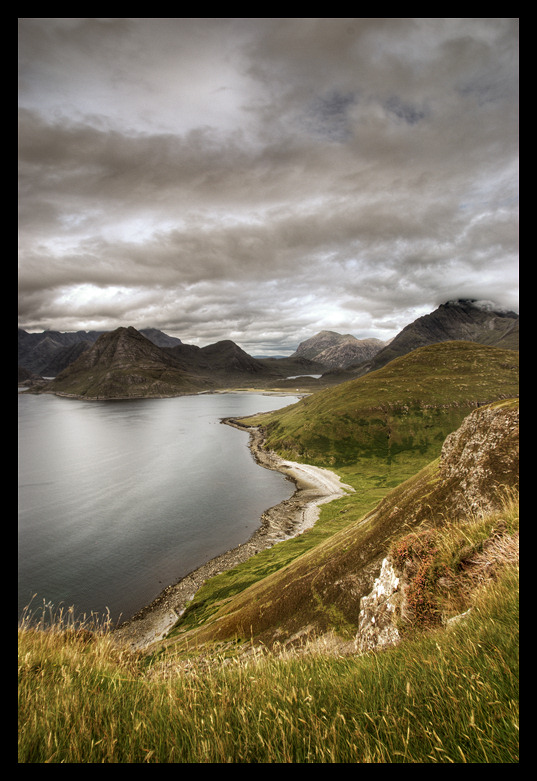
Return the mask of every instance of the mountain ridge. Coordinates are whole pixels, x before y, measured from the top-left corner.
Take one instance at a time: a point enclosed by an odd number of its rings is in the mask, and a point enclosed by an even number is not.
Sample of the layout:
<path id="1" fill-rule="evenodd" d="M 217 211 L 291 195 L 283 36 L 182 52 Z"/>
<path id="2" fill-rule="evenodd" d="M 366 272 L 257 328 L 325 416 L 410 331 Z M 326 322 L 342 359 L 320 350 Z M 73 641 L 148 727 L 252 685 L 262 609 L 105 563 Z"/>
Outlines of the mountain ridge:
<path id="1" fill-rule="evenodd" d="M 63 332 L 50 330 L 39 333 L 31 333 L 18 328 L 18 362 L 20 366 L 42 376 L 54 376 L 76 360 L 82 352 L 90 348 L 97 340 L 108 331 L 91 331 Z M 154 328 L 138 329 L 146 337 L 155 344 L 162 347 L 172 347 L 182 342 L 176 337 L 172 337 Z"/>
<path id="2" fill-rule="evenodd" d="M 202 347 L 186 344 L 155 329 L 145 329 L 146 333 L 132 328 L 131 334 L 140 333 L 161 352 L 153 352 L 153 360 L 160 364 L 160 372 L 170 371 L 172 364 L 177 375 L 172 383 L 170 374 L 166 383 L 155 384 L 156 378 L 148 379 L 149 393 L 176 394 L 190 391 L 246 385 L 254 387 L 268 386 L 277 389 L 296 389 L 296 385 L 309 392 L 362 376 L 384 366 L 394 359 L 423 346 L 448 341 L 472 341 L 480 344 L 518 350 L 519 319 L 515 313 L 482 306 L 473 301 L 461 300 L 443 304 L 430 314 L 419 318 L 407 326 L 389 342 L 373 339 L 359 339 L 349 334 L 342 335 L 332 331 L 322 331 L 300 344 L 295 352 L 287 358 L 254 358 L 229 339 Z M 103 337 L 114 332 L 90 332 L 29 334 L 19 329 L 19 365 L 36 375 L 55 376 L 62 374 L 61 382 L 65 382 L 64 371 L 74 366 L 81 380 L 80 368 L 85 364 L 76 362 Z M 133 365 L 131 374 L 138 374 L 139 393 L 145 394 L 140 374 Z M 113 393 L 121 395 L 119 386 L 114 385 Z M 124 390 L 130 396 L 134 389 L 130 387 Z M 137 384 L 128 379 L 127 386 Z M 185 373 L 180 379 L 178 371 Z"/>

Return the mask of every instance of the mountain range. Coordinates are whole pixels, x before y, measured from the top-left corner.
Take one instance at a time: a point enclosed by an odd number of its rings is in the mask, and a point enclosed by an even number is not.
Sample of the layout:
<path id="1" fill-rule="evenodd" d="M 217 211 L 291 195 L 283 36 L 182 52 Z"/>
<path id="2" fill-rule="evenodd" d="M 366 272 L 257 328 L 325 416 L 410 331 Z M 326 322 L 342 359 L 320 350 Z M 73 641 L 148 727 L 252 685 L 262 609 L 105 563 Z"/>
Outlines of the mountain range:
<path id="1" fill-rule="evenodd" d="M 89 349 L 105 331 L 84 331 L 70 332 L 46 331 L 39 333 L 30 333 L 19 328 L 18 333 L 18 365 L 36 375 L 48 377 L 53 377 L 72 363 L 85 351 Z M 140 333 L 156 345 L 160 347 L 173 347 L 181 344 L 181 340 L 175 337 L 170 336 L 155 328 L 140 329 Z"/>
<path id="2" fill-rule="evenodd" d="M 156 329 L 137 330 L 132 327 L 122 327 L 110 332 L 83 332 L 65 333 L 49 331 L 38 334 L 19 329 L 19 382 L 29 383 L 34 389 L 92 398 L 104 398 L 175 395 L 229 387 L 272 387 L 282 389 L 295 387 L 299 376 L 301 390 L 314 390 L 364 375 L 419 347 L 447 341 L 467 341 L 510 349 L 518 349 L 518 314 L 484 307 L 473 301 L 461 300 L 444 304 L 430 314 L 419 318 L 407 326 L 389 343 L 376 339 L 358 339 L 350 334 L 342 335 L 332 331 L 322 331 L 299 345 L 289 358 L 254 358 L 229 339 L 203 347 L 187 344 Z M 54 377 L 45 384 L 39 377 Z"/>

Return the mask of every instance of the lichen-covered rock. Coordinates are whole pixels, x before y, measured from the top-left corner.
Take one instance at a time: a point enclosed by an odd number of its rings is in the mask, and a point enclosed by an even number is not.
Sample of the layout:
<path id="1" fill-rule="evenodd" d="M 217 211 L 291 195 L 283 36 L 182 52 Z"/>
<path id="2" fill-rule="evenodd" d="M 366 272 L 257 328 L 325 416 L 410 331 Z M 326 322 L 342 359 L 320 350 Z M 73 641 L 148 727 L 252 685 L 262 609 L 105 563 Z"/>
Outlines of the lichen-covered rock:
<path id="1" fill-rule="evenodd" d="M 501 494 L 508 489 L 518 490 L 519 464 L 519 404 L 508 403 L 480 408 L 469 415 L 458 429 L 447 437 L 442 448 L 440 467 L 440 479 L 450 485 L 450 496 L 451 514 L 458 515 L 465 513 L 482 514 L 498 508 L 502 498 Z"/>
<path id="2" fill-rule="evenodd" d="M 379 576 L 375 581 L 371 592 L 361 599 L 358 630 L 355 640 L 355 648 L 358 653 L 364 653 L 371 650 L 378 650 L 395 644 L 401 639 L 394 622 L 396 612 L 400 597 L 399 593 L 400 579 L 389 558 L 385 558 L 382 563 L 381 570 Z"/>

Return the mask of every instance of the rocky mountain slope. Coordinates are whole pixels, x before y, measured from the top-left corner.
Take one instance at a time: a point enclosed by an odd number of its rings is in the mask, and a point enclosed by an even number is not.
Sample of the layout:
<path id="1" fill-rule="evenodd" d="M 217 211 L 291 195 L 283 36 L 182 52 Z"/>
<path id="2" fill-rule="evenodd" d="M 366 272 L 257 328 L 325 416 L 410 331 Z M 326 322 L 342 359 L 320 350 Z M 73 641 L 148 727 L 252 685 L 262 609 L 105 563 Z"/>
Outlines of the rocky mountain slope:
<path id="1" fill-rule="evenodd" d="M 182 343 L 170 347 L 165 339 L 160 339 L 165 346 L 160 347 L 130 326 L 102 334 L 93 344 L 84 349 L 81 341 L 63 349 L 67 351 L 82 351 L 78 357 L 48 383 L 39 386 L 32 382 L 31 391 L 57 393 L 91 399 L 169 396 L 245 385 L 249 387 L 287 387 L 286 375 L 318 370 L 319 365 L 305 359 L 258 360 L 253 358 L 232 341 L 226 340 L 202 348 Z M 294 388 L 297 381 L 290 381 Z"/>
<path id="2" fill-rule="evenodd" d="M 231 340 L 222 340 L 222 341 L 200 348 L 190 345 L 182 344 L 171 349 L 167 352 L 182 365 L 186 371 L 195 371 L 209 373 L 216 375 L 265 375 L 269 374 L 263 362 L 250 356 Z"/>
<path id="3" fill-rule="evenodd" d="M 31 371 L 41 376 L 53 377 L 72 363 L 86 350 L 90 348 L 100 336 L 107 332 L 99 331 L 87 331 L 70 332 L 46 331 L 39 333 L 30 333 L 18 328 L 18 365 Z M 181 343 L 180 339 L 171 337 L 155 328 L 139 330 L 143 335 L 155 344 L 161 347 L 172 347 Z"/>
<path id="4" fill-rule="evenodd" d="M 32 389 L 44 392 L 68 394 L 84 398 L 128 398 L 144 396 L 167 396 L 233 387 L 256 387 L 295 388 L 297 380 L 286 380 L 286 376 L 321 372 L 324 367 L 304 358 L 254 359 L 229 339 L 202 347 L 183 343 L 176 339 L 172 345 L 165 333 L 153 338 L 163 346 L 156 344 L 131 326 L 104 333 L 92 344 L 81 341 L 62 348 L 45 359 L 54 379 L 39 389 L 33 381 Z M 74 359 L 60 372 L 61 359 L 69 354 Z M 41 355 L 49 342 L 47 337 L 39 343 Z M 317 381 L 302 381 L 303 386 Z"/>
<path id="5" fill-rule="evenodd" d="M 360 363 L 370 359 L 386 345 L 380 339 L 358 339 L 351 334 L 342 335 L 332 331 L 324 330 L 300 344 L 292 357 L 300 357 L 315 361 L 323 365 L 328 369 L 341 369 L 355 363 Z"/>
<path id="6" fill-rule="evenodd" d="M 405 626 L 433 625 L 443 621 L 438 607 L 446 597 L 456 604 L 450 592 L 468 591 L 495 576 L 498 565 L 519 562 L 518 532 L 507 530 L 500 517 L 489 535 L 477 546 L 468 545 L 468 534 L 455 573 L 438 560 L 439 541 L 447 519 L 456 521 L 455 533 L 465 534 L 463 527 L 504 508 L 508 497 L 518 496 L 519 483 L 519 410 L 517 401 L 508 401 L 480 409 L 468 416 L 458 430 L 446 438 L 437 467 L 428 483 L 432 487 L 427 496 L 427 504 L 416 495 L 404 505 L 405 532 L 384 558 L 370 593 L 361 598 L 355 646 L 359 652 L 376 651 L 398 643 L 404 635 Z M 443 619 L 445 624 L 450 625 L 468 612 Z M 419 593 L 420 583 L 428 580 L 428 593 Z M 419 532 L 409 532 L 420 520 Z M 396 518 L 400 511 L 399 503 L 392 512 Z M 435 590 L 440 591 L 441 599 L 435 598 Z"/>
<path id="7" fill-rule="evenodd" d="M 374 357 L 386 344 L 380 340 L 372 338 L 359 340 L 352 337 L 343 341 L 339 344 L 324 350 L 315 357 L 315 360 L 325 365 L 330 369 L 336 369 L 343 368 L 357 363 L 361 363 Z"/>

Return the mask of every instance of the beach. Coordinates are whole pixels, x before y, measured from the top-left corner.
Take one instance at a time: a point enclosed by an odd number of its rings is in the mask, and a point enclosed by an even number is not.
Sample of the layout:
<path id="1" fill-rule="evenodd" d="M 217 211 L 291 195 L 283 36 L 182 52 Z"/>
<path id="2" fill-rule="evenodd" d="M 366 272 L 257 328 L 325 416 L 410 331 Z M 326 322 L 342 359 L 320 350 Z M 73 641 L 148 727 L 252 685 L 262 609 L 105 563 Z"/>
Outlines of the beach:
<path id="1" fill-rule="evenodd" d="M 183 613 L 187 604 L 206 580 L 247 560 L 252 556 L 284 540 L 297 536 L 315 524 L 320 512 L 320 506 L 353 491 L 351 487 L 342 483 L 337 475 L 329 470 L 282 459 L 272 451 L 265 449 L 262 429 L 245 426 L 235 419 L 227 418 L 221 422 L 249 433 L 249 447 L 256 462 L 262 467 L 282 473 L 297 486 L 294 494 L 288 499 L 266 510 L 261 517 L 261 525 L 246 542 L 212 559 L 177 582 L 165 588 L 153 602 L 114 630 L 113 635 L 116 640 L 134 650 L 143 651 L 166 636 Z"/>

